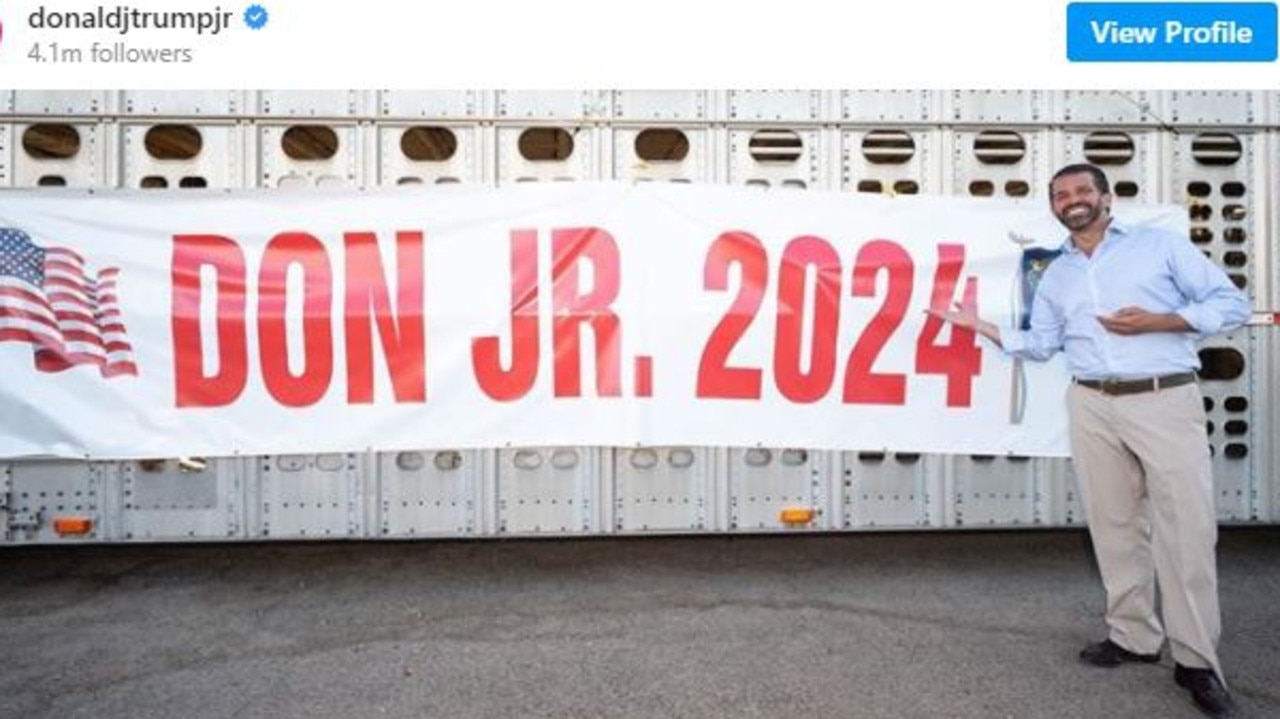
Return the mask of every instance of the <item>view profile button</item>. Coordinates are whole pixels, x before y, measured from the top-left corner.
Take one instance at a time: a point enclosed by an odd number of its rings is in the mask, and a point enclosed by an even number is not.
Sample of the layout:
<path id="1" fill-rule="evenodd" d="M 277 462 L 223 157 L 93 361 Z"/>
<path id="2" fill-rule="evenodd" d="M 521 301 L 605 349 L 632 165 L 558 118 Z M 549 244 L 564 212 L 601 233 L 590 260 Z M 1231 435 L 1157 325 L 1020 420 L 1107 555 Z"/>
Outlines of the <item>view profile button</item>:
<path id="1" fill-rule="evenodd" d="M 1072 62 L 1274 62 L 1277 58 L 1277 7 L 1275 3 L 1245 2 L 1075 2 L 1067 5 L 1067 56 Z"/>

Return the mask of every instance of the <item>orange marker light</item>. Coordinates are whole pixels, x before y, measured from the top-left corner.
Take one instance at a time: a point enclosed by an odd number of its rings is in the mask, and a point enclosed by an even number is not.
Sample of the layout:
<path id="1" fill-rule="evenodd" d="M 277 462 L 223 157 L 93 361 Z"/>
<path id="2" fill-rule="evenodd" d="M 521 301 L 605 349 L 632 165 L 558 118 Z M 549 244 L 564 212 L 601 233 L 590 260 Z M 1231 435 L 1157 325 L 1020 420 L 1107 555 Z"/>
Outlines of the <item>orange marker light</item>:
<path id="1" fill-rule="evenodd" d="M 79 536 L 89 534 L 93 528 L 93 520 L 87 517 L 59 517 L 54 519 L 53 525 L 56 532 L 61 535 L 72 535 Z"/>
<path id="2" fill-rule="evenodd" d="M 785 508 L 780 511 L 780 521 L 785 524 L 808 524 L 813 521 L 815 512 L 812 508 L 801 507 L 795 508 Z"/>

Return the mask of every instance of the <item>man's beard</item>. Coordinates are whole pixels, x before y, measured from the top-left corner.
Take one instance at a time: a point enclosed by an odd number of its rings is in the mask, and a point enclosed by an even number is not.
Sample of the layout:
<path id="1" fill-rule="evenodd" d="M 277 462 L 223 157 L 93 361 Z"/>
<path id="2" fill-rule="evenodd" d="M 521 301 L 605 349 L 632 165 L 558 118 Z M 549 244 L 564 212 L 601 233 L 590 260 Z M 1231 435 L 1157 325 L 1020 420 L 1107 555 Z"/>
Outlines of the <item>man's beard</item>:
<path id="1" fill-rule="evenodd" d="M 1086 228 L 1102 215 L 1102 204 L 1092 204 L 1081 202 L 1072 205 L 1064 209 L 1062 213 L 1056 215 L 1057 219 L 1068 229 L 1074 231 Z M 1076 208 L 1087 208 L 1087 212 L 1073 213 Z"/>

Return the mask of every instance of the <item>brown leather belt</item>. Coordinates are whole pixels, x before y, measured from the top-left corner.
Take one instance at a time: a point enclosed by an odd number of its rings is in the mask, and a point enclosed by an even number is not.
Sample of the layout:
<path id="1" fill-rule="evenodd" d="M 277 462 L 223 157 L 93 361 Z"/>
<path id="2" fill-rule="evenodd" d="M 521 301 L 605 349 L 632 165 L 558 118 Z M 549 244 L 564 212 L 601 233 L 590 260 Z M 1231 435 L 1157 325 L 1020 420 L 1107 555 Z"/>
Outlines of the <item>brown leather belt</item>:
<path id="1" fill-rule="evenodd" d="M 1097 380 L 1073 378 L 1073 382 L 1081 386 L 1096 390 L 1108 395 L 1128 395 L 1149 392 L 1191 384 L 1196 381 L 1196 373 L 1192 372 L 1181 373 L 1141 379 L 1109 379 Z"/>

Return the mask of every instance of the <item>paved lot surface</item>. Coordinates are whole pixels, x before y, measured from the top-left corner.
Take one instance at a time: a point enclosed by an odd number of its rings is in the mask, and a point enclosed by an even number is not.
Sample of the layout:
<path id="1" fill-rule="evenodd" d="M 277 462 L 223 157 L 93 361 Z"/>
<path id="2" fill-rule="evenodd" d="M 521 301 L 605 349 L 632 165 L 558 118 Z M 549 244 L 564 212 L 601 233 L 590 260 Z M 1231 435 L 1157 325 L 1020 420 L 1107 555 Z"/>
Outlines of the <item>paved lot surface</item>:
<path id="1" fill-rule="evenodd" d="M 1030 717 L 1200 717 L 1171 677 L 1172 662 L 1107 670 L 1081 666 L 1074 657 L 1084 643 L 1102 637 L 1101 592 L 1083 532 L 1033 532 L 271 545 L 0 549 L 0 717 L 116 718 L 289 717 Z M 1225 530 L 1219 546 L 1225 625 L 1223 660 L 1245 717 L 1280 717 L 1280 529 Z"/>

